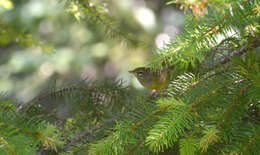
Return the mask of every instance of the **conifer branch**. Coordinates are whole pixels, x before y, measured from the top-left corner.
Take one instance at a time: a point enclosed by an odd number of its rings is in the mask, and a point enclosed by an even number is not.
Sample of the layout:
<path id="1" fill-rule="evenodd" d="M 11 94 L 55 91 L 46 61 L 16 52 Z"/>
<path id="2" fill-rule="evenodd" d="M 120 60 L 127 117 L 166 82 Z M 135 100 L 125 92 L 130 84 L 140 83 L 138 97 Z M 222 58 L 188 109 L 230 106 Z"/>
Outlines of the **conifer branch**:
<path id="1" fill-rule="evenodd" d="M 229 85 L 236 84 L 243 82 L 245 80 L 237 80 L 239 81 L 235 81 L 227 82 L 222 86 L 215 89 L 205 96 L 201 97 L 195 101 L 195 102 L 190 105 L 188 109 L 184 112 L 183 111 L 183 115 L 178 117 L 179 118 L 175 118 L 178 119 L 183 117 L 187 114 L 190 114 L 190 112 L 194 112 L 195 109 L 194 108 L 203 103 L 203 99 L 204 100 L 215 94 L 219 91 L 223 89 L 224 88 L 228 87 Z M 153 112 L 150 116 L 145 119 L 140 121 L 137 123 L 136 123 L 134 127 L 131 128 L 135 130 L 138 128 L 146 122 L 150 120 L 151 120 L 151 118 L 159 114 L 159 113 L 167 111 L 171 106 L 171 104 L 167 105 L 169 106 L 164 106 L 164 107 L 158 110 Z M 137 146 L 141 144 L 139 143 L 135 145 L 137 145 Z M 135 149 L 135 147 L 132 148 Z"/>
<path id="2" fill-rule="evenodd" d="M 216 93 L 224 88 L 228 87 L 230 85 L 236 84 L 240 83 L 244 81 L 243 79 L 235 81 L 230 81 L 223 84 L 222 86 L 215 89 L 211 91 L 211 92 L 204 96 L 198 98 L 191 106 L 191 108 L 194 108 L 198 106 L 203 103 L 203 100 L 205 100 L 212 96 L 212 95 L 216 94 Z M 192 109 L 189 110 L 192 111 Z"/>
<path id="3" fill-rule="evenodd" d="M 102 27 L 106 35 L 107 35 L 112 38 L 116 38 L 115 37 L 122 39 L 134 47 L 136 47 L 140 45 L 144 45 L 144 42 L 141 41 L 136 39 L 130 34 L 128 34 L 119 27 L 119 25 L 115 25 L 116 21 L 113 17 L 109 16 L 107 12 L 104 10 L 101 11 L 97 9 L 102 7 L 101 6 L 98 2 L 94 3 L 92 3 L 89 1 L 85 2 L 80 2 L 78 5 L 77 3 L 75 4 L 84 8 L 83 15 L 84 13 L 88 20 L 91 20 L 87 22 L 95 22 L 96 24 L 97 25 Z M 79 20 L 80 17 L 75 17 Z M 76 14 L 78 13 L 77 11 Z"/>
<path id="4" fill-rule="evenodd" d="M 202 78 L 197 81 L 196 81 L 190 85 L 186 88 L 182 90 L 180 94 L 178 94 L 177 98 L 179 98 L 188 91 L 198 85 L 199 83 L 204 82 L 204 81 L 216 76 L 217 75 L 222 73 L 228 70 L 221 70 L 221 71 L 210 74 Z"/>
<path id="5" fill-rule="evenodd" d="M 243 94 L 250 86 L 251 85 L 247 86 L 249 85 L 242 87 L 240 89 L 239 95 L 236 95 L 238 96 L 234 99 L 233 100 L 232 104 L 228 106 L 223 115 L 223 117 L 222 122 L 219 123 L 216 128 L 219 129 L 223 127 L 224 125 L 224 123 L 228 123 L 228 121 L 227 121 L 232 110 L 237 104 L 238 101 Z M 249 103 L 251 102 L 250 100 Z"/>
<path id="6" fill-rule="evenodd" d="M 111 32 L 115 34 L 111 34 L 111 37 L 118 36 L 116 37 L 120 37 L 120 36 L 127 41 L 129 41 L 132 45 L 136 46 L 138 43 L 138 41 L 134 39 L 132 39 L 134 38 L 130 36 L 132 35 L 128 35 L 120 30 L 119 28 L 115 28 L 110 25 L 112 25 L 111 23 L 109 24 L 104 21 L 100 15 L 100 11 L 99 13 L 95 6 L 89 6 L 91 5 L 90 4 L 91 3 L 87 2 L 88 4 L 84 4 L 82 5 L 86 7 L 84 8 L 88 8 L 91 9 L 91 7 L 92 7 L 93 10 L 95 15 L 96 15 L 96 18 L 101 25 L 105 26 L 108 31 L 113 31 Z M 108 16 L 105 18 L 109 18 Z"/>
<path id="7" fill-rule="evenodd" d="M 194 119 L 193 115 L 189 112 L 189 106 L 188 106 L 180 101 L 175 100 L 177 101 L 171 101 L 176 103 L 168 103 L 170 106 L 166 112 L 165 115 L 162 115 L 159 120 L 148 133 L 148 137 L 146 139 L 146 144 L 149 145 L 149 149 L 153 151 L 154 152 L 162 152 L 172 146 L 174 142 L 176 142 L 178 138 L 182 136 L 185 132 L 185 128 L 191 128 Z"/>
<path id="8" fill-rule="evenodd" d="M 171 105 L 166 106 L 160 109 L 153 112 L 148 116 L 146 116 L 148 117 L 138 122 L 130 128 L 133 130 L 135 130 L 141 126 L 148 121 L 149 121 L 154 117 L 158 116 L 158 114 L 167 110 L 170 106 Z"/>
<path id="9" fill-rule="evenodd" d="M 56 144 L 56 140 L 52 138 L 45 134 L 45 132 L 40 130 L 27 129 L 20 127 L 14 126 L 16 125 L 9 124 L 2 122 L 1 125 L 1 127 L 9 128 L 8 129 L 11 133 L 12 131 L 12 135 L 21 134 L 21 133 L 28 134 L 33 137 L 35 138 L 35 142 L 38 141 L 40 141 L 41 142 L 43 147 L 45 148 L 49 148 L 50 147 L 51 149 L 56 151 L 57 152 Z M 7 147 L 9 148 L 8 145 Z M 8 144 L 7 142 L 6 144 Z"/>
<path id="10" fill-rule="evenodd" d="M 105 124 L 110 123 L 116 120 L 117 119 L 111 119 L 104 121 L 104 123 L 99 123 L 87 130 L 85 130 L 79 134 L 68 143 L 67 143 L 63 149 L 61 149 L 63 153 L 64 152 L 68 151 L 71 147 L 76 145 L 86 138 L 87 137 L 94 133 L 95 132 L 100 129 L 103 129 L 105 126 Z"/>
<path id="11" fill-rule="evenodd" d="M 238 105 L 238 101 L 241 97 L 244 92 L 248 89 L 248 86 L 244 86 L 240 88 L 240 92 L 239 93 L 233 101 L 231 105 L 228 106 L 223 115 L 223 119 L 221 119 L 222 121 L 218 123 L 218 125 L 216 126 L 211 134 L 213 134 L 214 138 L 216 138 L 216 135 L 218 133 L 219 133 L 221 128 L 223 128 L 225 122 L 226 125 L 229 121 L 229 116 L 231 112 L 236 105 Z M 208 145 L 212 144 L 212 142 L 217 142 L 217 140 L 215 139 L 216 140 L 206 141 L 201 141 L 200 147 L 204 153 L 208 148 Z M 207 144 L 204 144 L 205 143 Z"/>
<path id="12" fill-rule="evenodd" d="M 151 147 L 149 148 L 156 152 L 161 151 L 163 151 L 165 146 L 167 148 L 173 144 L 174 138 L 179 138 L 177 137 L 182 136 L 178 134 L 184 134 L 180 131 L 182 131 L 184 127 L 184 120 L 188 122 L 191 122 L 190 118 L 195 118 L 191 116 L 197 116 L 196 109 L 200 104 L 204 103 L 203 101 L 208 99 L 210 97 L 215 94 L 219 91 L 229 86 L 230 85 L 237 84 L 242 82 L 245 80 L 239 80 L 235 81 L 230 81 L 225 83 L 220 87 L 217 88 L 213 90 L 209 93 L 208 94 L 198 98 L 195 102 L 191 104 L 186 108 L 182 109 L 185 111 L 183 111 L 179 114 L 177 116 L 174 120 L 170 120 L 172 121 L 170 126 L 171 126 L 176 123 L 176 126 L 178 126 L 178 131 L 177 128 L 175 133 L 169 134 L 170 127 L 165 125 L 169 124 L 169 122 L 165 122 L 168 120 L 161 120 L 165 117 L 162 117 L 159 121 L 148 134 L 148 136 L 146 139 L 146 143 Z M 169 104 L 169 106 L 166 106 L 165 111 L 169 110 L 173 105 L 174 104 Z M 170 136 L 171 137 L 170 141 L 166 141 L 168 136 Z M 186 124 L 186 128 L 187 127 L 191 128 L 192 127 Z M 171 111 L 172 113 L 176 113 L 178 111 Z M 169 115 L 169 117 L 174 117 L 170 115 Z M 179 122 L 182 121 L 182 123 Z M 171 135 L 174 134 L 176 135 Z"/>
<path id="13" fill-rule="evenodd" d="M 76 144 L 81 142 L 84 138 L 95 132 L 96 130 L 104 128 L 104 124 L 98 124 L 94 126 L 89 129 L 90 130 L 85 130 L 78 135 L 67 144 L 66 145 L 63 150 L 63 152 L 65 152 L 71 148 L 71 147 L 76 145 Z"/>
<path id="14" fill-rule="evenodd" d="M 188 137 L 183 138 L 179 140 L 179 145 L 180 147 L 179 152 L 180 150 L 180 155 L 191 155 L 195 154 L 196 150 L 197 152 L 198 142 L 197 144 L 197 139 L 193 138 L 192 136 L 188 136 Z"/>
<path id="15" fill-rule="evenodd" d="M 63 154 L 85 151 L 89 154 L 147 154 L 150 150 L 160 153 L 167 149 L 173 149 L 174 144 L 178 144 L 178 154 L 192 154 L 196 153 L 215 154 L 229 152 L 244 153 L 256 151 L 260 135 L 258 122 L 252 121 L 245 123 L 243 118 L 259 112 L 259 72 L 259 58 L 249 53 L 260 45 L 259 30 L 259 15 L 260 9 L 259 0 L 233 0 L 224 3 L 220 10 L 209 7 L 209 14 L 205 14 L 197 19 L 188 19 L 184 34 L 178 36 L 176 42 L 172 42 L 159 52 L 151 68 L 156 70 L 165 66 L 176 65 L 177 74 L 193 68 L 198 72 L 191 74 L 185 73 L 177 77 L 165 91 L 168 95 L 159 96 L 158 100 L 149 101 L 138 93 L 129 95 L 130 92 L 117 84 L 97 86 L 91 82 L 86 85 L 78 85 L 66 86 L 60 89 L 53 89 L 40 94 L 15 112 L 16 108 L 5 101 L 0 101 L 0 135 L 0 142 L 4 149 L 0 149 L 0 153 L 19 154 L 25 154 L 33 152 L 39 147 Z M 105 7 L 101 6 L 102 2 L 92 3 L 88 0 L 84 2 L 79 0 L 68 0 L 75 12 L 74 16 L 78 19 L 86 19 L 87 24 L 95 27 L 100 25 L 108 36 L 122 39 L 134 44 L 140 43 L 120 27 L 117 23 L 116 19 L 110 16 Z M 59 108 L 54 108 L 57 103 L 61 108 L 65 104 L 69 106 L 68 118 L 63 130 L 59 130 L 48 122 L 52 122 L 54 117 L 49 121 L 49 116 Z M 201 63 L 212 52 L 214 61 L 210 61 L 211 67 L 199 69 Z M 18 42 L 31 46 L 34 42 L 31 36 L 23 33 L 24 39 Z M 239 59 L 233 63 L 228 63 L 236 56 L 240 56 L 247 52 L 243 60 Z M 235 37 L 231 38 L 230 33 L 235 32 Z M 11 37 L 11 43 L 16 39 Z M 220 43 L 220 38 L 225 38 Z M 117 115 L 121 118 L 114 119 Z M 56 126 L 56 118 L 53 122 Z M 73 152 L 74 148 L 78 150 Z M 18 148 L 15 144 L 19 144 Z"/>
<path id="16" fill-rule="evenodd" d="M 3 137 L 0 137 L 0 142 L 6 146 L 11 155 L 17 155 L 14 150 Z"/>
<path id="17" fill-rule="evenodd" d="M 37 46 L 41 48 L 43 52 L 50 52 L 54 51 L 54 46 L 42 40 L 40 40 L 36 38 L 31 34 L 25 31 L 26 30 L 17 29 L 16 27 L 8 25 L 3 23 L 1 19 L 0 20 L 0 25 L 1 29 L 0 34 L 0 46 L 5 45 L 8 47 L 10 45 L 19 45 L 22 47 L 26 47 Z"/>
<path id="18" fill-rule="evenodd" d="M 258 131 L 255 136 L 250 139 L 247 145 L 243 147 L 242 152 L 242 153 L 246 151 L 251 145 L 255 143 L 257 139 L 260 135 L 260 131 Z"/>
<path id="19" fill-rule="evenodd" d="M 207 30 L 202 30 L 203 25 L 200 25 L 194 28 L 195 27 L 192 28 L 194 32 L 189 32 L 185 33 L 178 38 L 177 41 L 172 43 L 172 45 L 168 45 L 168 47 L 162 50 L 162 58 L 161 58 L 159 63 L 162 64 L 167 64 L 171 62 L 177 63 L 175 62 L 177 61 L 173 58 L 180 57 L 181 57 L 185 60 L 186 59 L 187 59 L 189 64 L 194 61 L 198 54 L 196 53 L 202 53 L 201 49 L 208 50 L 209 50 L 210 46 L 216 44 L 216 39 L 214 35 L 221 34 L 226 29 L 231 29 L 229 26 L 230 24 L 228 18 L 232 19 L 233 22 L 238 21 L 242 19 L 246 19 L 246 17 L 253 13 L 253 9 L 252 9 L 247 12 L 241 14 L 241 6 L 246 5 L 246 3 L 251 3 L 246 0 L 244 0 L 244 1 L 233 4 L 237 6 L 233 10 L 232 8 L 232 13 L 226 14 L 225 14 L 223 18 L 222 18 L 216 22 L 213 23 L 215 24 L 211 27 L 205 29 Z M 185 49 L 194 51 L 191 55 L 193 56 L 188 56 L 184 54 L 183 58 L 182 54 L 187 51 Z M 236 13 L 240 15 L 239 18 L 235 18 L 232 14 L 236 15 Z M 189 38 L 195 38 L 191 41 L 192 40 L 187 40 L 187 36 Z M 196 34 L 195 36 L 194 33 L 196 33 Z M 201 33 L 197 34 L 199 32 Z M 210 42 L 211 44 L 208 43 Z"/>
<path id="20" fill-rule="evenodd" d="M 247 52 L 249 48 L 255 48 L 259 46 L 260 42 L 260 38 L 258 38 L 254 39 L 251 43 L 247 43 L 247 44 L 235 50 L 234 50 L 226 55 L 226 56 L 221 59 L 213 64 L 213 68 L 221 64 L 225 64 L 230 61 L 233 56 L 240 56 L 246 52 Z"/>
<path id="21" fill-rule="evenodd" d="M 139 128 L 147 122 L 154 118 L 155 117 L 162 112 L 163 112 L 167 109 L 168 109 L 170 105 L 168 106 L 166 106 L 160 109 L 155 111 L 144 119 L 136 123 L 129 128 L 125 130 L 127 130 L 132 129 L 130 130 L 135 130 Z M 124 155 L 126 155 L 134 153 L 135 150 L 141 145 L 145 142 L 145 139 L 144 139 L 140 141 L 131 148 L 129 152 Z"/>
<path id="22" fill-rule="evenodd" d="M 218 142 L 218 137 L 217 135 L 220 131 L 216 128 L 210 128 L 206 130 L 206 134 L 200 139 L 199 146 L 200 144 L 199 148 L 203 151 L 201 152 L 206 152 L 209 146 L 210 145 L 215 142 L 215 143 Z"/>
<path id="23" fill-rule="evenodd" d="M 145 140 L 145 139 L 142 140 L 137 143 L 137 144 L 132 147 L 128 153 L 124 154 L 125 155 L 129 155 L 134 154 L 134 153 L 136 150 L 137 149 L 141 146 L 140 145 L 144 144 Z"/>
<path id="24" fill-rule="evenodd" d="M 21 105 L 17 108 L 16 112 L 26 112 L 32 105 L 36 103 L 40 103 L 40 102 L 45 100 L 51 97 L 65 96 L 64 95 L 64 93 L 72 92 L 73 91 L 78 90 L 81 88 L 75 84 L 72 85 L 67 87 L 65 87 L 60 89 L 47 91 L 46 93 L 43 93 L 37 96 L 27 103 Z"/>

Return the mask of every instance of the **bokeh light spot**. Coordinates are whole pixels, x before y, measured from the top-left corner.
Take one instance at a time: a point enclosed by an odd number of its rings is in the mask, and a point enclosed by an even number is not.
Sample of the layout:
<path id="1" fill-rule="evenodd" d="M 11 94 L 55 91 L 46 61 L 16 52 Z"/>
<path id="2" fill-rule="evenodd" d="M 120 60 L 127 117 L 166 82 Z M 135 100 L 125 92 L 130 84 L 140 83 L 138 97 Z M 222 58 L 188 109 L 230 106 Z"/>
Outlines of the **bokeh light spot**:
<path id="1" fill-rule="evenodd" d="M 135 12 L 135 16 L 138 21 L 145 29 L 149 30 L 153 28 L 154 28 L 155 24 L 155 16 L 152 10 L 144 7 L 139 7 L 141 8 L 137 8 Z"/>
<path id="2" fill-rule="evenodd" d="M 169 43 L 170 42 L 170 38 L 168 34 L 164 33 L 159 33 L 161 34 L 158 34 L 155 40 L 155 43 L 158 48 L 162 48 L 164 45 L 165 44 Z"/>
<path id="3" fill-rule="evenodd" d="M 53 74 L 54 70 L 54 69 L 53 65 L 49 62 L 44 62 L 46 63 L 43 63 L 40 67 L 39 71 L 40 77 L 45 78 L 47 78 Z"/>

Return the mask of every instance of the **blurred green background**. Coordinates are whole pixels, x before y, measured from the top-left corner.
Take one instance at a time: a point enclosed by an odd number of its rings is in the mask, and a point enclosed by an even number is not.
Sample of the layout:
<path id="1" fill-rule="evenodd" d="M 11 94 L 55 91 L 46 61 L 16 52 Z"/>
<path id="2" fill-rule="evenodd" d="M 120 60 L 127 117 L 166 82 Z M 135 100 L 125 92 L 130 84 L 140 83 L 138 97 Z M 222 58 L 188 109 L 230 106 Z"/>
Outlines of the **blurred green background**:
<path id="1" fill-rule="evenodd" d="M 77 14 L 73 10 L 77 9 L 70 5 L 70 1 L 52 0 L 0 0 L 0 17 L 1 21 L 0 26 L 0 92 L 6 92 L 17 99 L 21 102 L 26 102 L 34 97 L 41 91 L 48 88 L 59 87 L 66 84 L 79 81 L 87 77 L 94 80 L 115 79 L 122 79 L 126 85 L 131 85 L 139 89 L 144 89 L 132 75 L 127 72 L 130 70 L 148 64 L 151 57 L 156 52 L 158 48 L 162 48 L 163 44 L 175 39 L 176 35 L 181 32 L 184 24 L 184 13 L 178 6 L 170 5 L 166 5 L 167 0 L 117 0 L 97 1 L 107 10 L 107 14 L 113 17 L 124 31 L 131 34 L 144 42 L 146 46 L 135 47 L 131 47 L 124 42 L 106 35 L 101 28 L 82 20 L 77 20 Z M 16 42 L 19 42 L 19 38 L 15 38 L 15 40 L 10 42 L 7 41 L 10 34 L 4 35 L 7 30 L 3 26 L 11 27 L 19 31 L 31 34 L 32 37 L 47 45 L 45 49 L 37 45 L 27 46 L 21 46 Z"/>

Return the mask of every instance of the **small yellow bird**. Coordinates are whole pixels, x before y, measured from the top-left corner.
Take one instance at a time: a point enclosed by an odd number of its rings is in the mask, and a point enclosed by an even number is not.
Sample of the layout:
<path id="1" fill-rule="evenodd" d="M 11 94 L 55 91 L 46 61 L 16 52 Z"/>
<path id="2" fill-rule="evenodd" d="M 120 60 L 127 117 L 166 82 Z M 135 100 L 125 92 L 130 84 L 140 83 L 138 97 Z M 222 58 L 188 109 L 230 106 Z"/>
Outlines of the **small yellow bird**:
<path id="1" fill-rule="evenodd" d="M 161 70 L 161 71 L 156 72 L 152 71 L 151 70 L 150 68 L 140 67 L 128 72 L 130 72 L 135 75 L 135 76 L 142 85 L 147 88 L 151 90 L 158 90 L 165 87 L 168 83 L 170 78 L 169 73 L 169 69 L 166 68 Z"/>

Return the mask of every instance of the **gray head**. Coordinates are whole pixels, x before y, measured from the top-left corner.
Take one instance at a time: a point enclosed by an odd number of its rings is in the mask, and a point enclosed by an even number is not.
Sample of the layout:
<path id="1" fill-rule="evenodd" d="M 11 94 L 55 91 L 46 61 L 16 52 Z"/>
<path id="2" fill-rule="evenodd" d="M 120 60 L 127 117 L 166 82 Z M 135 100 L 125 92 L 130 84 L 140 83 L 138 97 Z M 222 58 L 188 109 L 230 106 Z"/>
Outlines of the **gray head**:
<path id="1" fill-rule="evenodd" d="M 133 74 L 139 79 L 144 79 L 147 74 L 149 74 L 149 69 L 144 67 L 140 67 L 135 69 L 131 71 L 128 71 Z"/>

